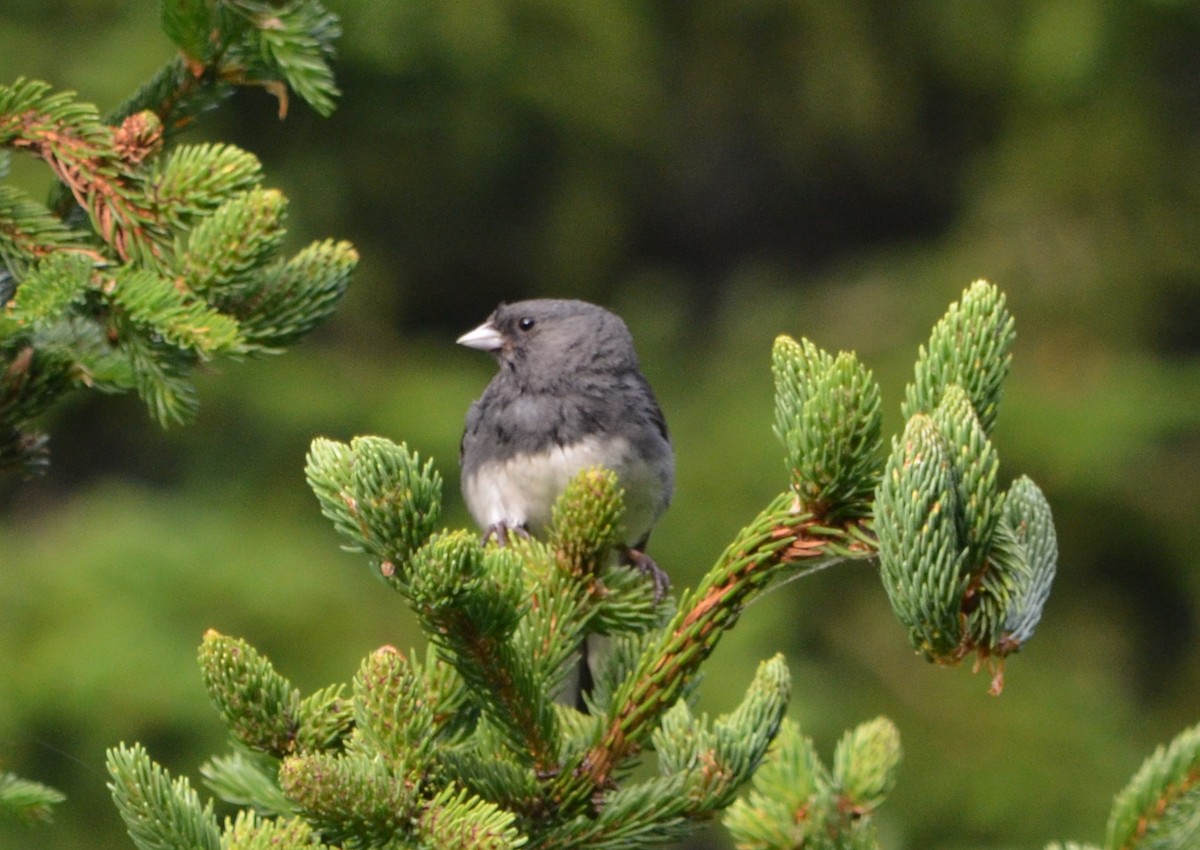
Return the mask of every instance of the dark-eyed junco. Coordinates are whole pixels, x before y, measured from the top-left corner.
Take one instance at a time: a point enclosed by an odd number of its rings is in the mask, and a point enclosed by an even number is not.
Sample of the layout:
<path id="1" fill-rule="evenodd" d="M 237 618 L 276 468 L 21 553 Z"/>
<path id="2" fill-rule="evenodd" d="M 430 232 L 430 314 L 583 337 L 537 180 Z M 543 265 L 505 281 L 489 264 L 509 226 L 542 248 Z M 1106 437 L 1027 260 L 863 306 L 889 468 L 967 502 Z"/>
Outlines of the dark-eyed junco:
<path id="1" fill-rule="evenodd" d="M 466 505 L 486 534 L 503 541 L 509 532 L 537 534 L 549 523 L 552 505 L 574 475 L 586 467 L 600 465 L 615 471 L 625 495 L 625 541 L 629 562 L 654 575 L 659 596 L 666 588 L 665 576 L 643 552 L 650 530 L 670 502 L 674 476 L 674 456 L 663 414 L 640 368 L 630 332 L 618 316 L 596 305 L 576 300 L 539 299 L 500 305 L 482 325 L 458 338 L 457 343 L 494 354 L 501 368 L 469 410 L 461 446 L 461 482 Z"/>

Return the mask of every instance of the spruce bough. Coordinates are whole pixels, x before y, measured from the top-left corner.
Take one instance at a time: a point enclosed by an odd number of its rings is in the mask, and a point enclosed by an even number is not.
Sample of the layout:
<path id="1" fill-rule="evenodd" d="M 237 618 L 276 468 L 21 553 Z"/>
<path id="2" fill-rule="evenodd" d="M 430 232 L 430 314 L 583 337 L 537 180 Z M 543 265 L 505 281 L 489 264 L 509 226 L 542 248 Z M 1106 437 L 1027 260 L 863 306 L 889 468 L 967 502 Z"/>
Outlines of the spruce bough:
<path id="1" fill-rule="evenodd" d="M 329 62 L 340 24 L 317 0 L 294 0 L 268 5 L 252 0 L 161 0 L 161 25 L 180 53 L 109 116 L 42 81 L 21 78 L 0 86 L 0 473 L 37 474 L 48 466 L 48 440 L 36 421 L 69 393 L 85 387 L 111 393 L 135 391 L 163 425 L 190 421 L 198 405 L 191 376 L 198 366 L 221 357 L 240 358 L 280 352 L 334 314 L 359 258 L 349 242 L 317 241 L 288 258 L 282 255 L 287 200 L 279 191 L 263 188 L 260 162 L 251 154 L 228 144 L 167 145 L 181 130 L 243 86 L 261 86 L 276 95 L 283 118 L 293 91 L 322 116 L 332 112 L 338 92 Z M 50 806 L 63 800 L 59 791 L 0 772 L 0 819 L 49 820 Z M 6 182 L 13 154 L 30 154 L 45 162 L 55 180 L 44 204 Z"/>
<path id="2" fill-rule="evenodd" d="M 0 471 L 37 472 L 47 463 L 47 439 L 36 427 L 37 418 L 75 388 L 138 393 L 154 418 L 164 425 L 189 421 L 198 403 L 191 375 L 199 365 L 222 357 L 243 358 L 280 352 L 332 315 L 342 298 L 359 256 L 348 242 L 322 239 L 289 256 L 283 252 L 287 198 L 265 186 L 258 158 L 229 144 L 170 145 L 176 134 L 242 86 L 261 86 L 276 96 L 283 116 L 293 92 L 323 116 L 331 112 L 338 93 L 329 63 L 340 25 L 316 0 L 264 4 L 255 0 L 162 0 L 160 17 L 165 34 L 179 47 L 178 56 L 108 116 L 41 81 L 20 78 L 0 88 L 0 181 L 5 179 L 13 154 L 29 154 L 44 162 L 54 179 L 48 200 L 40 203 L 10 184 L 0 183 Z"/>
<path id="3" fill-rule="evenodd" d="M 697 672 L 749 601 L 773 582 L 851 559 L 877 559 L 886 596 L 917 653 L 948 666 L 974 655 L 993 672 L 991 690 L 999 693 L 1004 662 L 1031 638 L 1053 577 L 1056 552 L 1050 510 L 1034 482 L 1022 477 L 1005 489 L 997 479 L 998 455 L 989 440 L 1009 362 L 1013 325 L 998 289 L 977 281 L 937 325 L 906 395 L 904 429 L 882 453 L 879 390 L 853 354 L 828 355 L 807 340 L 777 339 L 771 358 L 776 387 L 776 431 L 786 449 L 789 486 L 736 536 L 701 582 L 678 598 L 657 600 L 647 578 L 613 559 L 623 513 L 622 496 L 612 473 L 596 468 L 581 472 L 558 502 L 547 538 L 483 544 L 475 532 L 439 529 L 442 481 L 434 466 L 401 445 L 376 437 L 313 441 L 305 471 L 323 512 L 370 568 L 412 608 L 430 641 L 424 653 L 381 647 L 366 658 L 351 683 L 303 695 L 246 641 L 209 631 L 199 653 L 205 685 L 233 735 L 233 750 L 201 768 L 209 787 L 243 810 L 222 826 L 185 779 L 172 779 L 139 747 L 117 746 L 108 759 L 114 798 L 138 847 L 551 848 L 638 848 L 674 841 L 719 812 L 739 848 L 877 848 L 873 815 L 894 785 L 901 754 L 899 732 L 883 717 L 846 733 L 827 767 L 785 712 L 791 687 L 782 657 L 762 661 L 739 707 L 715 718 L 692 711 Z M 1192 731 L 1151 759 L 1119 799 L 1110 826 L 1109 848 L 1161 847 L 1188 827 L 1200 754 Z M 609 635 L 612 649 L 598 670 L 587 714 L 554 701 L 588 632 Z M 632 770 L 651 751 L 657 772 Z"/>

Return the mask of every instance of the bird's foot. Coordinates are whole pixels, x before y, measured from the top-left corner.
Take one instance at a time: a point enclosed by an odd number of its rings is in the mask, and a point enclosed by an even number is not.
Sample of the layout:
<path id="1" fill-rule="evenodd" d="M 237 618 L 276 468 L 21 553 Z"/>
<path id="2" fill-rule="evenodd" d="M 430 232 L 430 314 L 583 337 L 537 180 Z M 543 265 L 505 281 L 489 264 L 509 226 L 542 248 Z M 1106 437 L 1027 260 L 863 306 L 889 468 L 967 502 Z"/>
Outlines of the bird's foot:
<path id="1" fill-rule="evenodd" d="M 643 574 L 650 576 L 654 583 L 655 599 L 656 604 L 665 597 L 671 586 L 670 579 L 666 572 L 659 567 L 654 560 L 643 551 L 632 548 L 627 548 L 624 553 L 625 562 Z"/>
<path id="2" fill-rule="evenodd" d="M 486 546 L 489 541 L 494 540 L 498 546 L 503 547 L 507 545 L 510 535 L 527 538 L 531 535 L 524 525 L 509 525 L 505 520 L 492 524 L 486 529 L 482 537 L 482 544 Z"/>

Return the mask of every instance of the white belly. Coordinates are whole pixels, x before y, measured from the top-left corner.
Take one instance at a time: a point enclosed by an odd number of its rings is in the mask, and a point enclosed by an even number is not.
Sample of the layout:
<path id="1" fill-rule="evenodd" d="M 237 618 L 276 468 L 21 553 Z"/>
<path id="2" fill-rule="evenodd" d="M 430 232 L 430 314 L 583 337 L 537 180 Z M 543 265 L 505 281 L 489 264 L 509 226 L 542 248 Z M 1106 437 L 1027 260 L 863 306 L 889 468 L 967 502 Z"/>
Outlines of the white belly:
<path id="1" fill-rule="evenodd" d="M 625 493 L 624 543 L 634 544 L 647 534 L 657 516 L 666 506 L 664 496 L 671 484 L 644 462 L 636 457 L 627 441 L 620 439 L 608 441 L 603 447 L 592 437 L 569 447 L 557 447 L 541 455 L 517 455 L 505 460 L 482 464 L 464 483 L 463 491 L 467 506 L 477 523 L 484 529 L 502 523 L 510 527 L 523 526 L 536 535 L 544 529 L 550 520 L 552 506 L 571 478 L 586 467 L 603 466 L 615 472 Z"/>

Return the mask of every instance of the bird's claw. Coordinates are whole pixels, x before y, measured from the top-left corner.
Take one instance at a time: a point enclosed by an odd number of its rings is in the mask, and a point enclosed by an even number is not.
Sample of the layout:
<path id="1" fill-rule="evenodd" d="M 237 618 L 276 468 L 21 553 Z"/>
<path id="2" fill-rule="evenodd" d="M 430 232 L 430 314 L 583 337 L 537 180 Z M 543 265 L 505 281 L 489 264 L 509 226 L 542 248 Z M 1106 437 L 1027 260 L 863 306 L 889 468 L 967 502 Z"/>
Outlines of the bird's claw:
<path id="1" fill-rule="evenodd" d="M 481 543 L 486 546 L 490 540 L 494 540 L 498 546 L 503 547 L 507 545 L 510 535 L 526 538 L 530 537 L 529 531 L 522 525 L 510 525 L 502 520 L 487 527 L 482 537 Z"/>
<path id="2" fill-rule="evenodd" d="M 626 562 L 644 575 L 648 575 L 654 583 L 655 603 L 661 602 L 665 597 L 671 586 L 670 579 L 666 572 L 659 567 L 654 560 L 643 551 L 629 547 L 624 553 Z"/>

